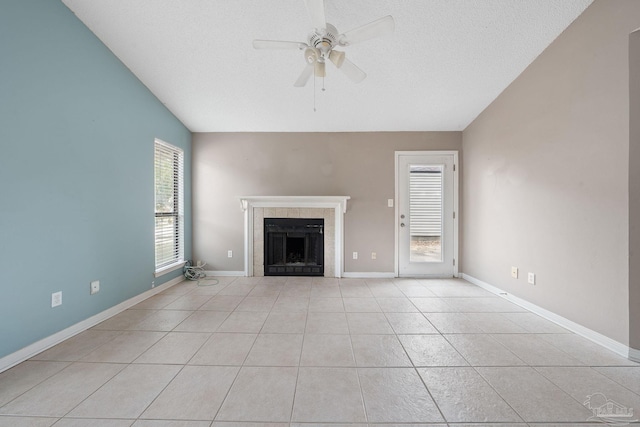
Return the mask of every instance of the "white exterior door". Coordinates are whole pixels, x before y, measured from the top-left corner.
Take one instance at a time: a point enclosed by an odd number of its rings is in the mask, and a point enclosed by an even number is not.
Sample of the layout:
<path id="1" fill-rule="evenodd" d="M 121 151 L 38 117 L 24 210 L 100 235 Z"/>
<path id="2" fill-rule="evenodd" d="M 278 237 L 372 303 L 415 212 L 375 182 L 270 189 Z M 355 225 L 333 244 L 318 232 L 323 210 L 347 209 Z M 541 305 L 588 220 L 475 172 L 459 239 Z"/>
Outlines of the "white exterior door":
<path id="1" fill-rule="evenodd" d="M 397 207 L 396 211 L 398 268 L 398 276 L 452 277 L 457 275 L 457 222 L 456 218 L 457 200 L 457 152 L 396 152 L 396 195 Z"/>

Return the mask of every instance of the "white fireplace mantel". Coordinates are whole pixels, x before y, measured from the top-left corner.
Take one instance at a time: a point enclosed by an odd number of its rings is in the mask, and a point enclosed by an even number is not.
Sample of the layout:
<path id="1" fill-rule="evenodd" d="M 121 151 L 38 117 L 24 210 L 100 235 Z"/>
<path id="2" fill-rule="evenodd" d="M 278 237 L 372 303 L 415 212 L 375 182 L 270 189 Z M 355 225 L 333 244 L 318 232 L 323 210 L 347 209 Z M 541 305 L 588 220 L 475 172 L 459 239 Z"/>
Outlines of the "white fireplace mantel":
<path id="1" fill-rule="evenodd" d="M 243 211 L 247 211 L 250 206 L 255 207 L 274 207 L 297 208 L 334 208 L 339 207 L 344 215 L 347 211 L 347 202 L 351 196 L 242 196 L 240 200 Z"/>
<path id="2" fill-rule="evenodd" d="M 244 269 L 245 276 L 254 276 L 253 263 L 254 255 L 253 251 L 254 229 L 254 208 L 310 208 L 335 209 L 335 252 L 334 250 L 335 259 L 333 277 L 342 277 L 344 269 L 343 260 L 344 222 L 344 215 L 347 209 L 347 202 L 351 196 L 243 196 L 239 198 L 244 215 L 244 252 L 245 257 L 244 262 Z"/>

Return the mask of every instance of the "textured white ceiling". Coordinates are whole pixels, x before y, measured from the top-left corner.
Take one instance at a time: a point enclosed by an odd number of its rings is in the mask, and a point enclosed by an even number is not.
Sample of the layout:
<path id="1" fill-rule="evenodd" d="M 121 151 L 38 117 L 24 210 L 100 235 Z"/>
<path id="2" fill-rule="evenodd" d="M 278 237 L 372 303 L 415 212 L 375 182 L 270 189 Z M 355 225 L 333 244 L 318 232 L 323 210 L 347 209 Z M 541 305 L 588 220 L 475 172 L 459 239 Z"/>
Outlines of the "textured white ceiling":
<path id="1" fill-rule="evenodd" d="M 590 4 L 589 0 L 326 0 L 326 18 L 342 33 L 390 13 L 396 20 L 396 31 L 392 34 L 345 48 L 348 57 L 369 75 L 362 83 L 354 84 L 331 65 L 327 65 L 326 92 L 321 92 L 322 79 L 316 79 L 316 112 L 313 111 L 314 85 L 312 80 L 305 88 L 294 88 L 293 84 L 305 65 L 302 53 L 296 50 L 269 51 L 252 49 L 252 39 L 305 41 L 312 26 L 303 0 L 62 0 L 167 107 L 193 132 L 303 131 L 395 131 L 462 130 L 486 107 Z"/>

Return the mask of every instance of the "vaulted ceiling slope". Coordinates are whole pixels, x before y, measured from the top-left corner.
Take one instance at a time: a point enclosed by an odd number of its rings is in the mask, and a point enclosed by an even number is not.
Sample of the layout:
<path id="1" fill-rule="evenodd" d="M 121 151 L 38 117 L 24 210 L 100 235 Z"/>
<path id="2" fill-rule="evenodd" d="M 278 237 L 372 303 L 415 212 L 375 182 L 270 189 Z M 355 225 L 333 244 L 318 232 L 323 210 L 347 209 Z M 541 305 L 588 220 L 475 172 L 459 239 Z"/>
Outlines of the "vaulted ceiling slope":
<path id="1" fill-rule="evenodd" d="M 462 130 L 485 108 L 590 4 L 589 0 L 326 0 L 326 19 L 342 33 L 386 15 L 395 17 L 395 33 L 346 48 L 348 57 L 369 75 L 362 83 L 354 84 L 328 63 L 326 79 L 314 79 L 302 89 L 292 86 L 305 65 L 302 52 L 295 50 L 253 50 L 252 39 L 305 41 L 312 27 L 304 0 L 62 0 L 143 83 L 193 132 L 277 132 L 389 131 Z"/>

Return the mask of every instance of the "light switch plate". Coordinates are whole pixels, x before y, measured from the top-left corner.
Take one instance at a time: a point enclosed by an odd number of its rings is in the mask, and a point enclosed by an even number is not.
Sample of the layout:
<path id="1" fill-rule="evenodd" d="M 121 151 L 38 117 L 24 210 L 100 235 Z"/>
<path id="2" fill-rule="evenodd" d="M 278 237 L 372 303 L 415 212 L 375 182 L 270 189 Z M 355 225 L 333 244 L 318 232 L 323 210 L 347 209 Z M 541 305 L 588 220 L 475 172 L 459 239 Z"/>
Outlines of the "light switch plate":
<path id="1" fill-rule="evenodd" d="M 92 295 L 98 293 L 100 290 L 100 282 L 98 281 L 92 281 L 90 285 L 90 294 Z"/>

